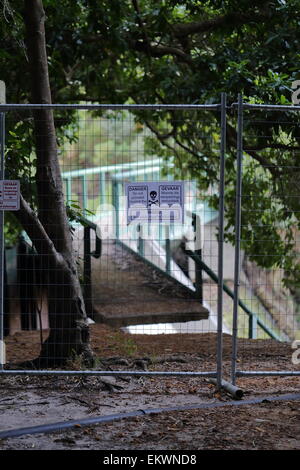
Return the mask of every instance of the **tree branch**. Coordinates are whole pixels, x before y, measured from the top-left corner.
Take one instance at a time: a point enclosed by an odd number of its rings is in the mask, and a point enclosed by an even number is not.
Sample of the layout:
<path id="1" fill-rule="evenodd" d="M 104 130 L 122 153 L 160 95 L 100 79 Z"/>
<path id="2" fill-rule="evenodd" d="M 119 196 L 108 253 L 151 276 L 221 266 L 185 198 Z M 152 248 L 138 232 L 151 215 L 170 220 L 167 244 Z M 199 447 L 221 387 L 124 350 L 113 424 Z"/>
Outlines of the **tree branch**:
<path id="1" fill-rule="evenodd" d="M 259 163 L 260 163 L 263 168 L 268 169 L 268 170 L 273 177 L 280 177 L 281 173 L 278 167 L 273 163 L 272 163 L 264 157 L 258 154 L 258 152 L 253 149 L 250 149 L 245 143 L 244 148 L 244 150 L 253 158 Z M 227 125 L 228 141 L 232 143 L 230 144 L 234 147 L 236 147 L 237 138 L 237 134 L 235 129 L 228 123 Z"/>
<path id="2" fill-rule="evenodd" d="M 136 51 L 150 53 L 154 57 L 161 57 L 165 55 L 171 55 L 175 56 L 182 61 L 193 67 L 193 60 L 191 56 L 180 49 L 175 47 L 162 45 L 148 44 L 144 41 L 137 41 L 132 44 Z"/>
<path id="3" fill-rule="evenodd" d="M 170 25 L 173 31 L 174 35 L 178 38 L 184 37 L 189 35 L 210 32 L 216 30 L 221 27 L 226 25 L 230 25 L 230 27 L 234 27 L 249 23 L 250 22 L 258 22 L 260 23 L 270 18 L 270 14 L 265 7 L 257 14 L 249 13 L 251 14 L 243 14 L 239 12 L 234 12 L 223 15 L 213 19 L 207 20 L 201 22 L 179 23 Z"/>
<path id="4" fill-rule="evenodd" d="M 168 138 L 172 136 L 173 131 L 169 131 L 171 132 L 167 134 L 161 134 L 149 121 L 145 120 L 145 123 L 150 130 L 155 134 L 157 138 L 162 144 L 173 152 L 176 156 L 179 162 L 181 163 L 181 160 L 179 155 L 175 148 L 166 141 Z"/>
<path id="5" fill-rule="evenodd" d="M 181 42 L 188 36 L 195 34 L 202 34 L 216 30 L 223 26 L 230 25 L 232 28 L 253 22 L 263 22 L 270 17 L 270 13 L 266 8 L 267 5 L 264 5 L 260 12 L 255 14 L 243 14 L 239 12 L 234 12 L 223 15 L 213 19 L 200 22 L 170 24 L 170 27 L 175 37 Z M 161 57 L 165 55 L 170 55 L 175 56 L 182 61 L 190 65 L 193 65 L 193 60 L 191 56 L 180 48 L 171 46 L 154 44 L 150 42 L 144 26 L 139 16 L 141 14 L 136 0 L 132 0 L 137 14 L 137 20 L 142 32 L 143 37 L 143 41 L 137 41 L 133 42 L 133 47 L 138 51 L 147 53 L 154 57 Z"/>
<path id="6" fill-rule="evenodd" d="M 48 256 L 53 264 L 59 267 L 66 267 L 67 265 L 62 255 L 56 251 L 54 245 L 44 228 L 39 219 L 22 195 L 20 195 L 20 210 L 15 212 L 14 214 L 21 224 L 26 231 L 28 235 L 32 241 L 36 249 L 39 254 L 44 256 Z"/>
<path id="7" fill-rule="evenodd" d="M 282 144 L 268 144 L 266 143 L 265 145 L 250 147 L 244 147 L 244 150 L 247 151 L 259 151 L 264 150 L 269 148 L 281 150 L 295 151 L 299 151 L 300 150 L 300 146 L 293 146 Z"/>

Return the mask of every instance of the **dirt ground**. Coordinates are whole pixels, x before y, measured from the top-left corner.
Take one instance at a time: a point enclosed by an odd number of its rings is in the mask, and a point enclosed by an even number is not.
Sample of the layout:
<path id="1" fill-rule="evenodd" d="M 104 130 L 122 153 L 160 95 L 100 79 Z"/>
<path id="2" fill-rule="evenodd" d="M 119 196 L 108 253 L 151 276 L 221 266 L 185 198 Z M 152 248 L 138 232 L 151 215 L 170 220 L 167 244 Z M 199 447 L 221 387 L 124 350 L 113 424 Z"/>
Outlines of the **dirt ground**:
<path id="1" fill-rule="evenodd" d="M 206 409 L 193 409 L 181 411 L 168 411 L 118 420 L 91 426 L 76 426 L 71 429 L 44 434 L 34 434 L 0 440 L 0 450 L 68 449 L 113 450 L 180 450 L 242 449 L 246 450 L 270 449 L 300 450 L 300 400 L 276 401 L 265 400 L 261 403 L 238 406 L 232 406 L 232 399 L 224 392 L 218 392 L 214 386 L 202 378 L 162 377 L 146 377 L 138 374 L 134 377 L 112 376 L 103 378 L 4 376 L 0 377 L 0 431 L 49 423 L 62 422 L 90 417 L 111 415 L 139 410 L 188 406 L 194 407 L 206 403 L 225 406 Z M 92 345 L 98 360 L 97 369 L 101 370 L 210 371 L 215 370 L 216 334 L 131 335 L 104 325 L 91 326 Z M 268 340 L 240 340 L 238 366 L 242 370 L 298 370 L 291 360 L 293 351 L 289 344 Z M 299 393 L 299 377 L 246 377 L 238 379 L 238 384 L 244 391 L 244 400 Z M 37 332 L 21 332 L 7 339 L 7 355 L 11 365 L 22 355 L 23 360 L 33 358 L 38 352 L 39 337 Z M 231 340 L 230 335 L 224 335 L 224 378 L 229 379 Z M 81 365 L 76 361 L 68 366 L 79 369 Z"/>

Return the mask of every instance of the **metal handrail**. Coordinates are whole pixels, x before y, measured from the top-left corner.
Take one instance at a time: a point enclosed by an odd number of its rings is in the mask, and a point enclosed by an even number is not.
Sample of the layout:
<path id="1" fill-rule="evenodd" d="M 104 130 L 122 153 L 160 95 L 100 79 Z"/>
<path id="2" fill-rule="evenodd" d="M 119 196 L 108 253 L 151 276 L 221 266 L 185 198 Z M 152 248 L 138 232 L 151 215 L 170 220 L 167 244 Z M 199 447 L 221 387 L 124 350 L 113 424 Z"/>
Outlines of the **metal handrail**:
<path id="1" fill-rule="evenodd" d="M 88 234 L 88 231 L 92 230 L 94 231 L 96 235 L 95 244 L 95 251 L 91 252 L 89 250 L 89 254 L 95 258 L 100 258 L 102 253 L 102 242 L 101 233 L 98 225 L 94 223 L 85 217 L 81 216 L 77 216 L 73 219 L 75 220 L 82 225 Z"/>
<path id="2" fill-rule="evenodd" d="M 101 233 L 98 226 L 85 217 L 79 215 L 74 217 L 74 220 L 79 223 L 84 227 L 84 244 L 83 267 L 83 295 L 85 304 L 86 312 L 89 317 L 93 318 L 94 310 L 92 299 L 92 276 L 91 261 L 91 257 L 100 258 L 102 253 L 102 244 Z M 91 230 L 95 231 L 95 250 L 91 252 Z"/>
<path id="3" fill-rule="evenodd" d="M 153 165 L 160 165 L 163 159 L 158 157 L 154 159 L 136 162 L 126 162 L 113 165 L 109 165 L 66 171 L 62 173 L 62 178 L 65 184 L 66 190 L 66 198 L 67 204 L 72 198 L 72 180 L 75 178 L 80 178 L 81 182 L 81 192 L 83 196 L 83 205 L 85 210 L 87 207 L 87 176 L 92 175 L 98 175 L 99 179 L 100 192 L 100 199 L 102 203 L 106 203 L 107 199 L 106 194 L 110 194 L 107 190 L 107 184 L 113 182 L 106 176 L 110 175 L 111 180 L 119 171 L 121 175 L 123 170 L 135 171 L 139 168 L 143 170 L 148 169 L 148 167 L 153 167 Z"/>
<path id="4" fill-rule="evenodd" d="M 251 311 L 242 301 L 243 300 L 238 299 L 238 304 L 245 312 L 249 317 L 249 338 L 253 340 L 256 336 L 255 332 L 257 325 L 261 327 L 271 338 L 281 341 L 281 338 L 260 319 L 257 314 Z M 218 285 L 218 277 L 204 262 L 198 254 L 190 250 L 185 250 L 185 253 L 192 258 L 197 265 L 208 274 L 209 277 Z M 227 293 L 234 300 L 234 294 L 232 290 L 223 282 L 223 291 Z"/>

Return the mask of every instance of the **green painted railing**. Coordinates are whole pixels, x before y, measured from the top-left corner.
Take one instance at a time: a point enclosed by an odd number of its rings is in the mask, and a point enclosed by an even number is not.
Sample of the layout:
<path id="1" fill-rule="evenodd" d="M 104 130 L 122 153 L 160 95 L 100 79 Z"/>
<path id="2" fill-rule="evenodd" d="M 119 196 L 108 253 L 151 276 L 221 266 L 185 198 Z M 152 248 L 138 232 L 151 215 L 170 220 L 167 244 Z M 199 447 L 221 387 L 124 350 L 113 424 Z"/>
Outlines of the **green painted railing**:
<path id="1" fill-rule="evenodd" d="M 249 339 L 256 339 L 258 326 L 270 337 L 277 340 L 281 341 L 281 337 L 268 326 L 264 321 L 260 319 L 258 315 L 254 313 L 239 299 L 238 302 L 239 305 L 242 309 L 249 317 Z M 206 265 L 198 254 L 190 250 L 186 250 L 186 254 L 192 258 L 199 267 L 201 269 L 205 271 L 214 282 L 218 284 L 218 276 Z M 233 300 L 234 298 L 234 294 L 232 290 L 223 282 L 223 291 L 227 293 Z"/>
<path id="2" fill-rule="evenodd" d="M 100 203 L 103 204 L 111 202 L 109 196 L 111 196 L 113 191 L 112 186 L 112 178 L 116 175 L 120 176 L 122 174 L 127 170 L 141 174 L 146 170 L 148 170 L 154 167 L 161 168 L 162 164 L 162 158 L 154 158 L 156 159 L 136 162 L 129 162 L 112 165 L 102 166 L 89 168 L 79 169 L 68 171 L 62 173 L 62 178 L 65 185 L 65 194 L 67 203 L 72 200 L 72 183 L 79 178 L 81 190 L 80 193 L 82 196 L 82 205 L 84 210 L 88 208 L 88 176 L 94 176 L 98 177 L 99 187 Z"/>

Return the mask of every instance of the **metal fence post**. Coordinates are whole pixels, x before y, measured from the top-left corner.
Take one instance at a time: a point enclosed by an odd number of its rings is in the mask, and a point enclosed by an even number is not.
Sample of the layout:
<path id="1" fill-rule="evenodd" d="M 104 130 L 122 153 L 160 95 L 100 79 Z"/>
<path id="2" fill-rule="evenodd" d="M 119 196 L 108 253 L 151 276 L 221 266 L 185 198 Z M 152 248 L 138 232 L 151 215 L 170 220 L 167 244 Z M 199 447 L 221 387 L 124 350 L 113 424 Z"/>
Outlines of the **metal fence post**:
<path id="1" fill-rule="evenodd" d="M 219 193 L 219 230 L 218 237 L 219 235 L 218 244 L 218 295 L 217 318 L 217 387 L 221 389 L 222 383 L 222 364 L 223 342 L 223 252 L 224 230 L 224 199 L 225 177 L 225 162 L 226 140 L 226 93 L 221 93 L 221 134 L 220 157 L 220 170 Z"/>
<path id="2" fill-rule="evenodd" d="M 235 253 L 234 276 L 234 294 L 233 317 L 232 344 L 231 380 L 234 385 L 236 381 L 237 342 L 238 324 L 239 291 L 240 279 L 240 249 L 241 227 L 241 209 L 242 187 L 242 170 L 243 148 L 243 99 L 241 93 L 238 96 L 238 115 L 237 138 L 237 165 L 236 188 L 236 202 L 235 225 Z"/>
<path id="3" fill-rule="evenodd" d="M 4 329 L 4 211 L 0 209 L 0 369 L 3 370 L 5 362 Z M 5 175 L 5 162 L 4 158 L 5 148 L 5 113 L 1 111 L 0 116 L 0 157 L 1 161 L 0 172 L 0 179 L 3 180 Z M 5 102 L 5 84 L 1 80 L 0 85 L 0 91 L 1 97 L 0 102 Z"/>

